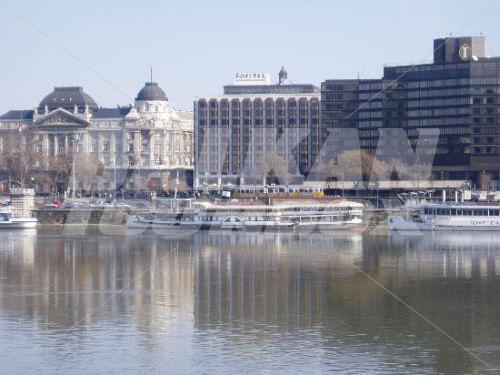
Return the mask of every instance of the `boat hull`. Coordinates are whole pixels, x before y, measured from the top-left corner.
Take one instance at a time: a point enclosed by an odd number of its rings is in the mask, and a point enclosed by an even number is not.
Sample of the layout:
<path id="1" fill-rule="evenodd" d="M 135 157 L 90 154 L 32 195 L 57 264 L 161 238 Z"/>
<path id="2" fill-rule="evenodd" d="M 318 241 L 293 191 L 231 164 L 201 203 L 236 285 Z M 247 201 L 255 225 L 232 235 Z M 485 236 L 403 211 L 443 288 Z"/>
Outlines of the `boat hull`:
<path id="1" fill-rule="evenodd" d="M 388 226 L 390 230 L 403 231 L 500 231 L 500 219 L 486 218 L 477 219 L 475 218 L 444 218 L 440 219 L 415 221 L 411 218 L 400 216 L 390 216 L 388 220 Z"/>
<path id="2" fill-rule="evenodd" d="M 335 231 L 340 230 L 349 230 L 362 226 L 362 219 L 359 218 L 347 221 L 331 222 L 309 222 L 297 223 L 278 221 L 259 222 L 253 221 L 233 220 L 232 217 L 221 221 L 205 222 L 196 223 L 194 222 L 183 222 L 148 220 L 138 217 L 129 216 L 127 219 L 127 228 L 131 230 L 140 232 L 148 230 L 157 231 L 169 230 L 176 231 L 188 229 L 191 230 L 207 230 L 216 229 L 238 231 L 238 230 L 259 231 L 277 231 L 286 230 L 291 231 L 295 230 L 299 231 L 301 230 L 305 231 L 318 230 L 320 231 L 329 230 Z"/>
<path id="3" fill-rule="evenodd" d="M 31 229 L 36 228 L 37 223 L 37 219 L 17 219 L 12 221 L 4 222 L 0 222 L 0 229 Z"/>

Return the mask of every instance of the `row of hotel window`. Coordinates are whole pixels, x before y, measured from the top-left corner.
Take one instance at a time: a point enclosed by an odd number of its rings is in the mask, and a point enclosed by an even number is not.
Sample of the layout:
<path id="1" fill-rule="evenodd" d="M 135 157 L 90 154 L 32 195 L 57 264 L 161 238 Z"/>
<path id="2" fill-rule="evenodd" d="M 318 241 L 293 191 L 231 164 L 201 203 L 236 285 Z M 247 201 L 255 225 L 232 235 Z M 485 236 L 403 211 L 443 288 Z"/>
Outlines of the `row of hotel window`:
<path id="1" fill-rule="evenodd" d="M 222 99 L 219 101 L 215 99 L 211 99 L 209 102 L 209 109 L 215 109 L 219 106 L 226 109 L 230 106 L 233 108 L 239 108 L 241 103 L 245 107 L 251 107 L 253 103 L 253 107 L 262 108 L 264 104 L 267 107 L 280 106 L 284 106 L 286 102 L 290 106 L 297 106 L 297 102 L 301 106 L 307 106 L 309 102 L 313 105 L 318 103 L 319 99 L 315 97 L 310 99 L 306 98 L 279 98 L 275 99 L 269 98 L 264 99 L 258 98 L 253 99 L 245 98 L 241 100 L 236 98 L 230 100 L 226 99 Z M 204 99 L 200 99 L 198 102 L 199 109 L 205 109 L 207 106 L 207 101 Z"/>
<path id="2" fill-rule="evenodd" d="M 493 77 L 489 78 L 472 78 L 450 79 L 441 79 L 422 81 L 408 81 L 406 86 L 410 89 L 449 87 L 458 86 L 481 85 L 495 85 L 500 84 L 500 79 Z M 360 83 L 357 89 L 355 84 L 324 84 L 322 87 L 322 91 L 372 91 L 363 94 L 371 95 L 373 96 L 378 94 L 376 91 L 382 90 L 382 82 L 376 82 L 372 83 Z M 392 81 L 383 83 L 384 89 L 396 89 L 401 86 L 402 82 Z"/>
<path id="3" fill-rule="evenodd" d="M 471 112 L 468 107 L 456 107 L 454 108 L 439 108 L 431 109 L 409 110 L 407 113 L 409 117 L 417 117 L 448 116 L 467 115 Z"/>
<path id="4" fill-rule="evenodd" d="M 442 108 L 424 109 L 408 110 L 407 113 L 408 117 L 422 117 L 445 116 L 451 116 L 468 115 L 470 111 L 469 107 L 453 107 L 449 108 Z M 383 114 L 382 111 L 375 111 L 371 112 L 367 111 L 359 111 L 358 116 L 359 119 L 377 119 L 382 118 Z M 490 115 L 494 114 L 494 108 L 487 108 L 481 113 L 481 111 L 472 111 L 473 113 L 478 112 L 478 114 L 483 114 Z M 335 113 L 330 117 L 335 118 L 342 118 L 345 116 L 341 113 Z M 403 117 L 405 113 L 401 114 L 397 113 L 397 117 Z M 490 122 L 493 123 L 494 121 Z"/>
<path id="5" fill-rule="evenodd" d="M 408 82 L 408 88 L 428 88 L 435 87 L 452 86 L 483 85 L 493 85 L 500 84 L 500 79 L 493 77 L 485 77 L 483 78 L 464 78 L 458 79 L 438 80 L 416 81 Z"/>
<path id="6" fill-rule="evenodd" d="M 480 88 L 456 88 L 442 89 L 420 90 L 413 90 L 408 91 L 407 96 L 409 98 L 416 98 L 439 97 L 464 96 L 475 95 L 495 95 L 496 93 L 500 93 L 500 88 Z"/>
<path id="7" fill-rule="evenodd" d="M 455 128 L 451 128 L 452 126 L 465 125 L 469 125 L 469 118 L 465 117 L 461 117 L 457 118 L 439 118 L 417 119 L 408 120 L 408 127 L 420 127 L 422 126 L 433 127 L 432 130 L 436 127 L 445 126 L 449 126 L 450 128 L 444 129 L 440 129 L 441 134 L 457 134 Z M 370 121 L 365 120 L 359 121 L 358 128 L 361 129 L 374 128 L 378 128 L 382 127 L 382 121 Z M 409 129 L 408 134 L 412 132 L 417 135 L 416 129 Z M 338 121 L 334 121 L 332 127 L 339 126 Z M 458 131 L 459 134 L 463 131 Z"/>
<path id="8" fill-rule="evenodd" d="M 497 92 L 500 93 L 500 89 L 491 88 L 487 89 L 477 90 L 467 87 L 461 88 L 436 89 L 424 90 L 409 90 L 407 93 L 407 98 L 421 98 L 444 97 L 464 96 L 468 98 L 471 94 L 476 95 L 480 94 L 493 95 Z M 384 96 L 380 95 L 382 93 L 359 93 L 359 97 L 351 93 L 323 94 L 323 102 L 336 101 L 355 101 L 359 99 L 361 101 L 369 101 L 373 103 L 380 103 L 375 105 L 380 106 L 383 98 L 387 99 L 391 99 L 392 92 L 386 91 Z"/>
<path id="9" fill-rule="evenodd" d="M 469 135 L 470 131 L 468 127 L 453 127 L 455 128 L 450 128 L 438 130 L 434 129 L 410 129 L 405 133 L 409 137 L 420 137 L 423 142 L 426 136 L 429 140 L 433 140 L 435 136 L 444 135 L 457 135 L 461 134 L 465 135 Z M 377 129 L 373 130 L 362 130 L 358 132 L 361 137 L 378 137 L 383 134 L 386 138 L 392 137 L 396 137 L 400 134 L 391 134 L 388 129 Z"/>
<path id="10" fill-rule="evenodd" d="M 424 208 L 423 210 L 424 214 L 428 215 L 432 215 L 437 216 L 435 215 L 450 216 L 496 216 L 496 217 L 500 216 L 500 208 L 496 209 L 480 208 L 468 209 L 470 208 L 457 208 L 459 209 L 451 208 Z"/>
<path id="11" fill-rule="evenodd" d="M 455 97 L 451 98 L 440 98 L 420 100 L 409 100 L 408 105 L 410 108 L 415 107 L 431 107 L 448 106 L 467 105 L 472 104 L 476 105 L 485 104 L 489 104 L 493 105 L 496 101 L 496 97 L 476 97 L 472 98 L 468 97 Z"/>

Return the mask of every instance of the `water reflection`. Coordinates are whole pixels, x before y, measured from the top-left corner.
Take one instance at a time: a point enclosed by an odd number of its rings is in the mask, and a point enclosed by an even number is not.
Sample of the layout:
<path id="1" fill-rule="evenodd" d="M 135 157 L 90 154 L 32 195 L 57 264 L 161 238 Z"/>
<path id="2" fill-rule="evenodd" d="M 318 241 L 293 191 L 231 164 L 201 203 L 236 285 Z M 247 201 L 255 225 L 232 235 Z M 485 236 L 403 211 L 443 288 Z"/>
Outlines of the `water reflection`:
<path id="1" fill-rule="evenodd" d="M 191 265 L 191 244 L 180 241 L 172 242 L 163 242 L 157 238 L 144 238 L 133 240 L 123 237 L 87 237 L 19 236 L 11 234 L 1 236 L 2 249 L 0 253 L 1 303 L 2 310 L 16 314 L 20 312 L 33 316 L 41 317 L 56 328 L 83 327 L 100 319 L 129 314 L 133 317 L 151 320 L 147 315 L 154 315 L 155 311 L 139 311 L 144 308 L 169 306 L 169 296 L 188 313 L 192 310 L 193 271 Z"/>
<path id="2" fill-rule="evenodd" d="M 356 372 L 455 373 L 484 373 L 485 367 L 358 271 L 358 266 L 493 366 L 493 374 L 500 362 L 498 329 L 500 312 L 498 269 L 500 241 L 492 234 L 435 234 L 423 236 L 374 236 L 345 232 L 325 234 L 201 232 L 187 238 L 177 239 L 155 235 L 123 236 L 60 236 L 0 231 L 0 349 L 4 355 L 0 372 L 22 372 L 33 366 L 52 372 L 104 372 L 113 370 L 121 373 L 152 372 L 246 372 L 250 370 L 280 372 L 322 372 L 327 369 Z M 20 355 L 27 359 L 21 365 L 17 360 Z"/>

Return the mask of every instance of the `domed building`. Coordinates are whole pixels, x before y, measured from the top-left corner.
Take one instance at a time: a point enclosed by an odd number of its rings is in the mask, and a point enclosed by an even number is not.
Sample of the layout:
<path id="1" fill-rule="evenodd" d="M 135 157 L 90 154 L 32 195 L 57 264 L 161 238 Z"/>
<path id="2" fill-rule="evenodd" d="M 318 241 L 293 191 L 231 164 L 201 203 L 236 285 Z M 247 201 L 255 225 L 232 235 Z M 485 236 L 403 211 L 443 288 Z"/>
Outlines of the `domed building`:
<path id="1" fill-rule="evenodd" d="M 0 116 L 0 154 L 7 153 L 13 148 L 12 138 L 20 139 L 17 147 L 26 157 L 28 173 L 24 173 L 24 183 L 33 183 L 39 192 L 69 192 L 73 188 L 72 173 L 56 169 L 75 160 L 75 173 L 76 191 L 110 192 L 117 191 L 172 190 L 175 186 L 174 180 L 179 177 L 187 186 L 191 185 L 193 164 L 193 114 L 189 111 L 180 111 L 172 108 L 165 93 L 156 82 L 147 82 L 137 94 L 133 105 L 112 107 L 100 107 L 93 98 L 80 87 L 57 87 L 42 99 L 33 110 L 12 110 Z"/>

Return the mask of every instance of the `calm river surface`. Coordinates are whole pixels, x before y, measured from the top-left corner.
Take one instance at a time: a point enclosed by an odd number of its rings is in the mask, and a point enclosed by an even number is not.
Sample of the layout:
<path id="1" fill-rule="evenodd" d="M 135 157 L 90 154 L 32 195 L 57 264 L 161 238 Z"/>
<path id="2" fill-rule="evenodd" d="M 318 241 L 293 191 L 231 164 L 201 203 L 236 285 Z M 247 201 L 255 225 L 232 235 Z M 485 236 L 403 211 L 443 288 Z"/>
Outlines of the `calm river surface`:
<path id="1" fill-rule="evenodd" d="M 423 236 L 380 235 L 355 233 L 302 234 L 202 232 L 178 238 L 158 235 L 110 236 L 68 236 L 4 230 L 0 232 L 0 374 L 46 373 L 57 374 L 217 373 L 308 374 L 331 372 L 355 374 L 500 373 L 500 235 L 430 234 Z"/>

